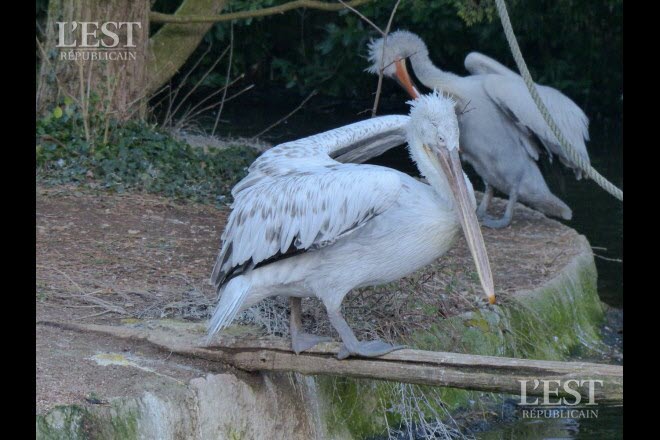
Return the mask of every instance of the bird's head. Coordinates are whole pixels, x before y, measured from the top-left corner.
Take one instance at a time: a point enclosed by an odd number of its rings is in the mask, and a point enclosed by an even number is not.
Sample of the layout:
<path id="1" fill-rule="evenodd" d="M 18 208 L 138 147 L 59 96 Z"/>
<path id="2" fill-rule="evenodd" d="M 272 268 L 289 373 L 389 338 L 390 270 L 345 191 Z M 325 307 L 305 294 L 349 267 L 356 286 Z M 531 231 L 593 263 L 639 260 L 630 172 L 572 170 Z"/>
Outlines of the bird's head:
<path id="1" fill-rule="evenodd" d="M 455 102 L 452 98 L 435 91 L 408 102 L 411 106 L 410 121 L 406 130 L 406 136 L 413 158 L 421 171 L 439 194 L 453 198 L 453 206 L 462 228 L 475 263 L 482 287 L 492 305 L 495 301 L 494 287 L 490 265 L 480 227 L 475 213 L 476 203 L 472 186 L 462 169 L 459 153 L 459 131 L 458 122 L 454 108 Z"/>
<path id="2" fill-rule="evenodd" d="M 428 50 L 425 44 L 421 38 L 415 34 L 404 30 L 400 30 L 388 34 L 387 36 L 370 42 L 368 46 L 369 53 L 368 58 L 371 64 L 367 71 L 374 74 L 379 74 L 382 66 L 384 75 L 396 80 L 407 90 L 411 97 L 415 98 L 419 95 L 407 72 L 406 63 L 406 59 L 411 57 L 418 56 L 424 57 L 428 55 Z"/>
<path id="3" fill-rule="evenodd" d="M 407 137 L 409 141 L 418 142 L 433 148 L 459 152 L 459 130 L 457 117 L 455 111 L 456 100 L 437 91 L 431 93 L 420 96 L 416 99 L 407 102 L 411 107 L 410 112 L 411 122 L 407 128 Z"/>

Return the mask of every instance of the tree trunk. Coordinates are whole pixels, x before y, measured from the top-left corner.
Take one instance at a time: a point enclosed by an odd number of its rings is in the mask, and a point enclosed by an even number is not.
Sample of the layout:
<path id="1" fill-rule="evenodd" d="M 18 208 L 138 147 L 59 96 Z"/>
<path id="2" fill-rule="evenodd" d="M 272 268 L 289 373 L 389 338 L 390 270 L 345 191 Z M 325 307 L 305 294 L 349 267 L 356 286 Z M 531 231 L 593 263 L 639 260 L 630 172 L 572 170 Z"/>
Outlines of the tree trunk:
<path id="1" fill-rule="evenodd" d="M 154 0 L 50 0 L 45 43 L 40 48 L 42 60 L 37 91 L 37 113 L 41 114 L 53 108 L 63 94 L 77 102 L 86 117 L 93 111 L 102 111 L 106 121 L 108 116 L 118 120 L 125 120 L 137 115 L 145 115 L 147 100 L 176 74 L 197 47 L 208 30 L 213 26 L 213 22 L 277 14 L 292 9 L 304 7 L 330 11 L 342 9 L 344 5 L 340 3 L 317 1 L 294 1 L 276 6 L 214 17 L 228 4 L 228 0 L 183 0 L 175 15 L 159 14 L 161 23 L 167 19 L 180 18 L 186 23 L 167 23 L 149 39 L 149 12 Z M 82 25 L 71 31 L 73 22 L 96 22 L 99 27 L 108 22 L 140 23 L 140 28 L 133 28 L 133 47 L 125 51 L 129 56 L 123 59 L 92 58 L 91 53 L 101 51 L 88 48 L 73 47 L 67 48 L 58 47 L 60 36 L 58 22 L 63 22 L 69 31 L 63 43 L 82 42 Z M 120 46 L 130 38 L 127 34 L 127 27 L 117 31 Z M 198 23 L 186 22 L 191 16 L 208 18 L 211 22 Z M 102 46 L 113 42 L 112 36 L 99 38 Z M 354 0 L 348 3 L 356 6 L 371 0 Z M 97 29 L 97 35 L 101 37 L 101 29 Z"/>
<path id="2" fill-rule="evenodd" d="M 136 115 L 144 115 L 146 94 L 149 23 L 148 17 L 150 0 L 49 0 L 46 40 L 41 48 L 42 60 L 40 70 L 36 104 L 38 114 L 51 110 L 61 96 L 68 96 L 76 102 L 84 113 L 99 111 L 115 119 L 124 120 Z M 116 39 L 102 32 L 102 25 L 108 22 L 119 23 L 106 25 L 108 29 L 116 34 Z M 64 22 L 64 41 L 60 41 L 60 26 L 57 22 Z M 89 35 L 85 40 L 82 34 L 84 29 Z M 83 24 L 83 22 L 94 22 L 99 24 Z M 120 24 L 120 22 L 140 24 Z M 62 47 L 63 43 L 72 47 Z"/>
<path id="3" fill-rule="evenodd" d="M 148 94 L 152 94 L 168 82 L 171 77 L 181 68 L 197 47 L 208 30 L 212 27 L 214 23 L 203 23 L 201 24 L 166 24 L 150 38 L 148 63 L 149 78 L 146 90 Z M 193 15 L 213 15 L 219 13 L 225 6 L 228 0 L 184 0 L 175 13 L 182 16 Z"/>

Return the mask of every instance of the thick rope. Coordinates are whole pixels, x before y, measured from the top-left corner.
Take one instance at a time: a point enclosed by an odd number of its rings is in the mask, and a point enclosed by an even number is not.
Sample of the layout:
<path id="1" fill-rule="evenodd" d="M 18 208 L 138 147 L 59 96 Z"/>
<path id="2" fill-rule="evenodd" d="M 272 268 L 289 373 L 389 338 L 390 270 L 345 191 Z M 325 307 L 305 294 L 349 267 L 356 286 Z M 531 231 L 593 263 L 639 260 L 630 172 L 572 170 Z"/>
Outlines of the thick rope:
<path id="1" fill-rule="evenodd" d="M 586 175 L 597 183 L 603 189 L 621 201 L 623 201 L 623 192 L 592 167 L 579 155 L 575 149 L 566 139 L 556 124 L 542 100 L 532 79 L 522 55 L 511 24 L 504 0 L 495 0 L 497 8 L 504 30 L 505 34 L 517 66 L 526 85 L 533 99 L 544 119 L 562 147 L 564 151 L 574 164 L 584 171 Z"/>

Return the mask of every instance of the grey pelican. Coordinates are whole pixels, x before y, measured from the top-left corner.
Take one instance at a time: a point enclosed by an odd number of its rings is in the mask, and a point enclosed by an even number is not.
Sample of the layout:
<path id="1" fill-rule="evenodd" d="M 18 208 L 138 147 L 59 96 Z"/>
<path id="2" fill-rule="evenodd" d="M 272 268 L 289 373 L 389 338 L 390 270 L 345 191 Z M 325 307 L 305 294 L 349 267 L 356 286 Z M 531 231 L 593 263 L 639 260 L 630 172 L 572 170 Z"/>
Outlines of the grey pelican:
<path id="1" fill-rule="evenodd" d="M 270 296 L 281 295 L 291 298 L 290 326 L 293 350 L 298 353 L 328 339 L 303 333 L 301 323 L 301 297 L 316 297 L 324 304 L 331 323 L 344 343 L 337 357 L 342 359 L 351 355 L 378 356 L 400 348 L 379 340 L 364 342 L 358 340 L 340 312 L 342 300 L 352 289 L 386 283 L 400 278 L 436 260 L 449 249 L 461 226 L 471 251 L 481 283 L 490 303 L 495 301 L 491 269 L 476 215 L 476 202 L 471 183 L 462 171 L 459 155 L 459 132 L 453 100 L 435 92 L 411 101 L 410 116 L 392 115 L 370 119 L 277 146 L 267 151 L 250 166 L 248 175 L 233 188 L 234 203 L 221 239 L 221 248 L 210 279 L 219 292 L 219 302 L 209 323 L 207 342 L 219 330 L 229 325 L 239 312 Z M 350 155 L 353 150 L 374 150 L 406 139 L 410 154 L 430 185 L 395 170 L 379 166 L 338 162 L 331 157 Z"/>
<path id="2" fill-rule="evenodd" d="M 405 60 L 409 59 L 414 72 L 420 82 L 429 88 L 443 91 L 456 98 L 460 133 L 461 150 L 464 160 L 471 164 L 485 184 L 485 193 L 477 212 L 485 226 L 496 228 L 506 227 L 511 223 L 515 202 L 519 200 L 548 215 L 569 220 L 572 216 L 571 209 L 550 191 L 536 163 L 544 146 L 551 161 L 554 153 L 562 163 L 574 169 L 576 178 L 581 179 L 581 171 L 570 162 L 533 101 L 521 77 L 495 60 L 477 52 L 470 53 L 465 60 L 465 67 L 472 75 L 464 77 L 439 69 L 430 60 L 427 47 L 420 37 L 407 31 L 397 31 L 388 35 L 383 52 L 383 37 L 369 44 L 369 71 L 377 74 L 384 65 L 384 75 L 396 79 L 413 98 L 419 94 L 407 72 Z M 554 88 L 537 85 L 540 95 L 567 139 L 587 162 L 589 161 L 585 143 L 589 138 L 587 116 L 573 101 Z M 493 192 L 493 187 L 509 196 L 505 212 L 499 220 L 488 216 L 487 211 Z"/>

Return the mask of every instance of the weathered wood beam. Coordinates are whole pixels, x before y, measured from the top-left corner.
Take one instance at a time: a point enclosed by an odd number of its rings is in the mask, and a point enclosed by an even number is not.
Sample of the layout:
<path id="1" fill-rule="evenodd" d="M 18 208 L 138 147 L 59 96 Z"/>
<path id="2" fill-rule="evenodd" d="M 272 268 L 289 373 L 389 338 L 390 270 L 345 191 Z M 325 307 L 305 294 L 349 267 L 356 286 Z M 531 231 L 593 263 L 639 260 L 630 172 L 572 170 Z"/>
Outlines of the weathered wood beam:
<path id="1" fill-rule="evenodd" d="M 585 398 L 589 399 L 589 381 L 602 381 L 602 386 L 592 386 L 595 403 L 623 403 L 623 367 L 616 365 L 576 362 L 545 361 L 406 349 L 396 351 L 378 358 L 350 358 L 342 361 L 336 358 L 339 347 L 338 343 L 321 344 L 312 350 L 298 355 L 292 352 L 288 340 L 272 337 L 256 339 L 224 338 L 222 342 L 204 346 L 200 345 L 204 336 L 158 329 L 142 329 L 112 326 L 49 322 L 39 323 L 80 332 L 93 332 L 130 340 L 146 342 L 166 351 L 188 356 L 226 363 L 236 368 L 247 371 L 289 371 L 309 375 L 330 375 L 438 386 L 520 395 L 521 391 L 521 381 L 527 381 L 527 396 L 543 396 L 543 384 L 535 381 L 559 380 L 562 385 L 552 384 L 551 389 L 559 388 L 558 397 L 567 396 L 573 403 L 574 397 L 564 391 L 562 387 L 565 382 L 572 379 L 579 382 L 572 384 L 571 389 L 577 391 Z"/>

